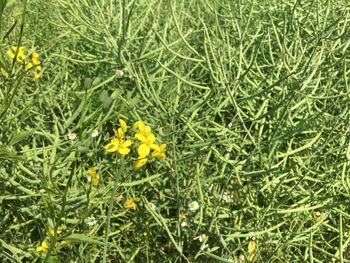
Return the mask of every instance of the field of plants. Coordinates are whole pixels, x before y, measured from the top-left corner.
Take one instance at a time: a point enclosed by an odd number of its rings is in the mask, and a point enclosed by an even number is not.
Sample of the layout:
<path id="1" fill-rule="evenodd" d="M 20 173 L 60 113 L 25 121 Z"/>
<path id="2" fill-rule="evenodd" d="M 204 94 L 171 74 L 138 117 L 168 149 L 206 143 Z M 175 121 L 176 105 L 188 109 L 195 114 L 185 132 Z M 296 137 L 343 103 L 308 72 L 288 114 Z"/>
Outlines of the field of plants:
<path id="1" fill-rule="evenodd" d="M 346 0 L 146 0 L 51 0 L 0 0 L 0 262 L 226 262 L 230 263 L 259 262 L 350 262 L 350 3 Z"/>

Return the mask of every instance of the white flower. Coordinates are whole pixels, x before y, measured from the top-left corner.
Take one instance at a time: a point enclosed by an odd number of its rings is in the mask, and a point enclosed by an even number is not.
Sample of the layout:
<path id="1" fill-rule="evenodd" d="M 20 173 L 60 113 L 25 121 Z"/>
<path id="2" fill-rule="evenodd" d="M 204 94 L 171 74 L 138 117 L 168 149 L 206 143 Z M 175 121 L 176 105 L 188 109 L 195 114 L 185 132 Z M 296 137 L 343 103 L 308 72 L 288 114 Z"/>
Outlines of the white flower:
<path id="1" fill-rule="evenodd" d="M 223 193 L 222 199 L 223 197 L 223 199 L 226 203 L 230 203 L 233 202 L 233 196 L 232 192 L 226 191 Z"/>
<path id="2" fill-rule="evenodd" d="M 92 130 L 92 131 L 90 135 L 93 139 L 94 138 L 98 136 L 99 134 L 98 130 L 96 129 Z"/>
<path id="3" fill-rule="evenodd" d="M 184 220 L 181 224 L 181 227 L 184 228 L 187 226 L 187 222 L 185 221 Z"/>
<path id="4" fill-rule="evenodd" d="M 192 211 L 193 212 L 199 209 L 199 203 L 196 201 L 192 201 L 188 206 L 191 212 Z"/>
<path id="5" fill-rule="evenodd" d="M 96 225 L 97 222 L 94 216 L 90 216 L 92 217 L 88 217 L 86 221 L 87 225 L 89 225 L 91 227 L 95 225 Z"/>
<path id="6" fill-rule="evenodd" d="M 202 234 L 198 236 L 193 239 L 193 240 L 197 240 L 202 243 L 202 242 L 206 240 L 207 238 L 206 234 Z"/>
<path id="7" fill-rule="evenodd" d="M 116 76 L 121 78 L 122 77 L 124 76 L 124 70 L 122 69 L 117 69 L 116 72 Z"/>
<path id="8" fill-rule="evenodd" d="M 68 133 L 67 135 L 69 140 L 75 140 L 77 138 L 77 134 L 75 133 Z"/>

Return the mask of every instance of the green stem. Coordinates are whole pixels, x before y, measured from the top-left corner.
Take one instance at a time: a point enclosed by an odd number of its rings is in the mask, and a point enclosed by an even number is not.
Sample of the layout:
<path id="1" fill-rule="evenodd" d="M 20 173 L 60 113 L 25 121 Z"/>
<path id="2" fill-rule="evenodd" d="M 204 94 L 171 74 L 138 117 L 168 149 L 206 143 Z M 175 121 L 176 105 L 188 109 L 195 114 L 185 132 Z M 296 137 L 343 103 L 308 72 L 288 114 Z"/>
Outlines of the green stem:
<path id="1" fill-rule="evenodd" d="M 66 185 L 63 193 L 62 204 L 60 212 L 55 224 L 54 229 L 54 233 L 52 241 L 50 242 L 48 251 L 45 257 L 44 262 L 48 262 L 48 260 L 50 256 L 53 249 L 54 249 L 57 242 L 57 230 L 59 225 L 61 224 L 63 216 L 64 216 L 66 204 L 67 202 L 67 196 L 69 187 L 70 187 L 73 176 L 76 172 L 76 162 L 74 162 L 74 166 L 70 174 Z"/>
<path id="2" fill-rule="evenodd" d="M 104 243 L 103 259 L 103 263 L 106 263 L 107 253 L 107 249 L 108 237 L 110 229 L 110 221 L 113 208 L 114 200 L 114 198 L 116 193 L 117 185 L 118 187 L 117 181 L 115 181 L 111 197 L 109 201 L 106 226 L 106 229 Z"/>

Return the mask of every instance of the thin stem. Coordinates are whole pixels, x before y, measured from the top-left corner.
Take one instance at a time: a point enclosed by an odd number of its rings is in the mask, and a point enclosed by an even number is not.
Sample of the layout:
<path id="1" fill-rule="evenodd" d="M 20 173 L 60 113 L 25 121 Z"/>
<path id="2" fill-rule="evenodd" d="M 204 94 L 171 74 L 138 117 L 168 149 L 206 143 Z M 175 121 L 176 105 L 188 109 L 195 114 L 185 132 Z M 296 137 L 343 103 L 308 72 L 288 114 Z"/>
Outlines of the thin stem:
<path id="1" fill-rule="evenodd" d="M 104 243 L 103 259 L 103 263 L 107 262 L 106 261 L 107 253 L 107 249 L 108 237 L 110 229 L 110 221 L 113 208 L 115 194 L 116 194 L 117 185 L 117 181 L 115 181 L 111 197 L 109 201 L 107 217 L 106 228 Z"/>

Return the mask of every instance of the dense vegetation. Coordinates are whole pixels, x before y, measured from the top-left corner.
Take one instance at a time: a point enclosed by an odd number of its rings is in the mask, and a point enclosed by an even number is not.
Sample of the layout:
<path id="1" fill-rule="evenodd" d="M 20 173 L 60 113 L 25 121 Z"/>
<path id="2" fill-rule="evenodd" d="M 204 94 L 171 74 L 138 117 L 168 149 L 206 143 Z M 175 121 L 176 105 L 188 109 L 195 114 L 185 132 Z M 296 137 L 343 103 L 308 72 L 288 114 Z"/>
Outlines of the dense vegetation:
<path id="1" fill-rule="evenodd" d="M 127 1 L 123 0 L 62 0 L 44 1 L 40 0 L 12 1 L 0 0 L 0 123 L 0 196 L 1 212 L 0 235 L 0 262 L 350 262 L 350 83 L 350 6 L 347 0 L 282 1 L 226 0 Z"/>

